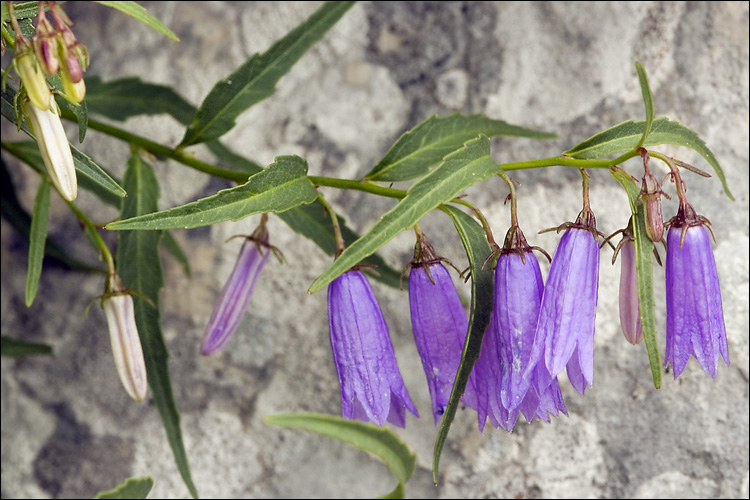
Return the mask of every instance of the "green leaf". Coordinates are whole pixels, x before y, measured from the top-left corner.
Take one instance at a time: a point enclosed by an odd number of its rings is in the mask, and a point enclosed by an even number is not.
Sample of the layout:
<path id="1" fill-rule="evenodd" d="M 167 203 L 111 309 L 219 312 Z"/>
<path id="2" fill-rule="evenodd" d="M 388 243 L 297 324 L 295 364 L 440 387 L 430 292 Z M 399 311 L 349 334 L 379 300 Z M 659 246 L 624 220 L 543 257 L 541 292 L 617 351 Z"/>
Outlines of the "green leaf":
<path id="1" fill-rule="evenodd" d="M 640 62 L 636 62 L 636 68 L 642 92 L 643 101 L 645 106 L 646 118 L 644 126 L 644 131 L 641 139 L 636 146 L 636 148 L 641 147 L 644 143 L 651 131 L 651 128 L 654 117 L 654 108 L 653 99 L 648 80 L 645 70 Z"/>
<path id="2" fill-rule="evenodd" d="M 274 163 L 259 173 L 253 176 L 243 185 L 220 191 L 215 195 L 178 207 L 142 216 L 110 223 L 105 228 L 114 230 L 131 229 L 168 229 L 200 227 L 228 220 L 239 220 L 253 214 L 272 212 L 282 212 L 303 204 L 310 203 L 318 197 L 317 191 L 306 177 L 307 165 L 305 160 L 296 156 L 279 156 Z"/>
<path id="3" fill-rule="evenodd" d="M 440 457 L 452 423 L 474 366 L 479 357 L 485 331 L 489 325 L 493 307 L 494 287 L 494 273 L 490 265 L 482 269 L 482 265 L 491 252 L 484 230 L 478 222 L 460 210 L 451 206 L 445 205 L 440 208 L 450 216 L 460 236 L 469 260 L 472 280 L 472 293 L 469 326 L 461 360 L 448 405 L 442 420 L 434 448 L 432 467 L 434 484 L 438 483 Z"/>
<path id="4" fill-rule="evenodd" d="M 236 153 L 216 139 L 206 143 L 208 148 L 218 159 L 236 169 L 252 175 L 261 171 L 263 167 L 257 163 Z"/>
<path id="5" fill-rule="evenodd" d="M 121 198 L 125 197 L 127 194 L 123 188 L 112 179 L 112 177 L 89 157 L 73 146 L 70 145 L 75 167 L 78 173 L 104 189 L 114 195 Z M 17 91 L 7 84 L 6 87 L 2 92 L 2 98 L 0 102 L 3 116 L 16 125 L 16 118 L 13 106 L 13 98 Z M 20 127 L 26 134 L 36 140 L 35 136 L 31 132 L 26 123 L 22 123 Z"/>
<path id="6" fill-rule="evenodd" d="M 38 6 L 39 2 L 35 1 L 28 2 L 14 2 L 14 12 L 17 20 L 29 19 L 38 15 Z M 7 2 L 1 2 L 2 18 L 2 23 L 9 23 L 10 20 L 7 7 Z M 45 11 L 49 12 L 50 6 L 45 4 Z M 59 4 L 67 3 L 62 1 L 57 3 Z"/>
<path id="7" fill-rule="evenodd" d="M 38 284 L 41 273 L 48 228 L 48 221 L 50 202 L 50 183 L 47 177 L 43 176 L 36 195 L 32 215 L 30 233 L 27 277 L 25 291 L 25 302 L 27 307 L 31 306 L 35 298 L 38 288 Z"/>
<path id="8" fill-rule="evenodd" d="M 442 161 L 446 155 L 462 147 L 465 142 L 482 134 L 489 137 L 504 136 L 526 137 L 536 139 L 546 139 L 557 138 L 556 134 L 536 131 L 510 124 L 504 121 L 491 119 L 481 114 L 467 115 L 455 113 L 447 116 L 439 117 L 435 114 L 401 136 L 372 170 L 366 175 L 365 179 L 381 181 L 403 181 L 423 176 Z"/>
<path id="9" fill-rule="evenodd" d="M 643 202 L 638 199 L 640 191 L 627 173 L 618 169 L 610 169 L 611 173 L 623 186 L 627 193 L 633 215 L 633 226 L 636 254 L 635 252 L 639 305 L 644 342 L 647 350 L 654 386 L 658 389 L 661 385 L 661 375 L 662 367 L 656 333 L 655 304 L 653 282 L 653 260 L 654 243 L 646 236 L 645 214 Z"/>
<path id="10" fill-rule="evenodd" d="M 30 356 L 47 355 L 52 355 L 52 347 L 46 344 L 29 342 L 11 338 L 7 336 L 2 336 L 0 339 L 0 351 L 2 356 L 18 359 Z"/>
<path id="11" fill-rule="evenodd" d="M 31 217 L 20 204 L 15 193 L 15 188 L 3 160 L 1 164 L 2 179 L 0 183 L 0 213 L 21 236 L 24 241 L 29 241 L 31 233 Z M 48 263 L 53 263 L 67 268 L 83 270 L 104 272 L 104 270 L 79 261 L 67 254 L 63 248 L 52 239 L 47 238 L 45 249 L 45 255 L 49 258 Z M 7 143 L 3 143 L 4 148 Z"/>
<path id="12" fill-rule="evenodd" d="M 162 234 L 162 239 L 161 244 L 183 268 L 185 274 L 189 279 L 191 276 L 191 270 L 189 260 L 187 256 L 178 242 L 170 232 L 164 231 Z"/>
<path id="13" fill-rule="evenodd" d="M 633 150 L 644 133 L 646 122 L 630 120 L 619 124 L 595 135 L 564 153 L 563 155 L 578 159 L 594 159 Z M 721 168 L 712 152 L 705 143 L 695 132 L 680 124 L 663 117 L 654 120 L 651 132 L 641 146 L 646 147 L 667 144 L 689 147 L 702 155 L 713 168 L 721 182 L 728 197 L 734 201 Z"/>
<path id="14" fill-rule="evenodd" d="M 195 108 L 171 88 L 166 86 L 146 83 L 135 77 L 125 78 L 104 82 L 97 76 L 86 77 L 87 94 L 86 101 L 90 113 L 100 115 L 114 120 L 123 121 L 133 116 L 148 115 L 168 114 L 184 125 L 188 125 L 195 113 Z"/>
<path id="15" fill-rule="evenodd" d="M 153 486 L 153 479 L 149 476 L 137 478 L 128 478 L 125 482 L 110 490 L 100 492 L 93 498 L 98 499 L 110 499 L 114 500 L 125 499 L 146 499 Z"/>
<path id="16" fill-rule="evenodd" d="M 179 38 L 168 28 L 164 25 L 155 17 L 149 13 L 144 7 L 133 1 L 100 1 L 95 2 L 103 5 L 114 8 L 132 17 L 141 22 L 175 42 L 180 42 Z"/>
<path id="17" fill-rule="evenodd" d="M 293 413 L 267 416 L 262 420 L 268 425 L 305 430 L 331 437 L 352 445 L 359 449 L 373 454 L 382 459 L 402 486 L 413 476 L 416 466 L 416 455 L 401 441 L 397 435 L 388 429 L 379 427 L 371 423 L 366 423 L 330 415 L 311 413 Z"/>
<path id="18" fill-rule="evenodd" d="M 367 256 L 371 255 L 401 232 L 413 226 L 425 215 L 442 204 L 449 201 L 473 184 L 487 179 L 496 173 L 499 169 L 490 156 L 490 140 L 485 136 L 481 136 L 466 143 L 463 148 L 447 156 L 441 165 L 411 186 L 406 196 L 392 209 L 383 215 L 366 234 L 351 244 L 311 286 L 309 292 L 313 293 L 321 289 Z"/>
<path id="19" fill-rule="evenodd" d="M 308 19 L 272 45 L 266 53 L 253 55 L 230 75 L 217 83 L 205 99 L 188 128 L 179 148 L 220 137 L 234 126 L 236 118 L 248 108 L 273 94 L 277 83 L 307 51 L 311 47 L 322 38 L 325 34 L 346 12 L 355 2 L 327 2 Z"/>
<path id="20" fill-rule="evenodd" d="M 133 295 L 136 322 L 144 353 L 149 385 L 151 389 L 154 403 L 160 415 L 181 476 L 192 496 L 198 499 L 198 493 L 193 483 L 181 433 L 180 418 L 172 388 L 168 365 L 168 353 L 160 326 L 159 293 L 164 284 L 159 248 L 160 233 L 153 231 L 126 231 L 118 233 L 117 261 L 119 273 L 126 287 L 137 291 L 149 298 L 156 307 L 151 305 L 137 295 Z M 156 210 L 159 196 L 159 186 L 152 168 L 135 153 L 130 158 L 123 182 L 130 194 L 122 203 L 121 215 L 125 218 L 151 213 Z"/>

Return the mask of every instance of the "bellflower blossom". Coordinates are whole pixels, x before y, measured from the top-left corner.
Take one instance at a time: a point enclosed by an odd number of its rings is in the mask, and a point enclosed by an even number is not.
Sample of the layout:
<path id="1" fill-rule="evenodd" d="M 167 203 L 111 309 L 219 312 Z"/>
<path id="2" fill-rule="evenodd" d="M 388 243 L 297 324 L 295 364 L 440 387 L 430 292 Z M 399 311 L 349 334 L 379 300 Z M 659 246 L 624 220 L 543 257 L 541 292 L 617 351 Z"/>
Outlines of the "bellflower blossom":
<path id="1" fill-rule="evenodd" d="M 147 391 L 147 378 L 145 364 L 140 340 L 135 321 L 133 300 L 131 295 L 125 291 L 124 285 L 120 277 L 116 274 L 110 274 L 107 285 L 107 293 L 103 299 L 102 304 L 108 324 L 113 355 L 118 374 L 125 389 L 134 400 L 139 402 L 145 399 Z"/>
<path id="2" fill-rule="evenodd" d="M 245 239 L 234 267 L 218 299 L 205 331 L 200 351 L 204 355 L 211 355 L 218 351 L 227 343 L 238 327 L 250 302 L 255 285 L 270 255 L 270 248 L 268 244 L 268 234 L 263 220 L 254 235 Z"/>
<path id="3" fill-rule="evenodd" d="M 593 368 L 595 317 L 598 294 L 599 250 L 594 215 L 586 202 L 575 223 L 562 225 L 557 229 L 567 228 L 553 257 L 547 282 L 543 294 L 531 357 L 525 375 L 530 378 L 537 363 L 544 363 L 551 379 L 536 379 L 537 389 L 540 393 L 545 391 L 554 378 L 567 366 L 569 380 L 576 390 L 583 395 L 585 388 L 593 382 Z"/>
<path id="4" fill-rule="evenodd" d="M 409 277 L 409 295 L 411 318 L 415 341 L 427 379 L 432 402 L 434 422 L 438 424 L 448 404 L 455 377 L 460 363 L 463 346 L 468 328 L 468 320 L 448 270 L 439 262 L 432 261 L 423 265 L 413 264 Z"/>
<path id="5" fill-rule="evenodd" d="M 538 262 L 518 226 L 512 226 L 508 233 L 505 246 L 498 258 L 495 273 L 494 317 L 497 349 L 501 367 L 500 390 L 502 406 L 509 411 L 520 409 L 529 423 L 534 418 L 540 418 L 548 422 L 550 413 L 557 416 L 559 410 L 567 414 L 556 376 L 552 379 L 544 366 L 538 363 L 528 379 L 523 376 L 528 367 L 544 288 L 542 277 Z M 542 392 L 537 392 L 537 381 L 540 377 L 545 382 L 551 381 Z"/>
<path id="6" fill-rule="evenodd" d="M 621 268 L 619 298 L 619 312 L 622 332 L 629 343 L 636 345 L 642 341 L 643 335 L 639 304 L 637 278 L 635 259 L 635 243 L 633 237 L 626 233 L 624 233 L 622 242 L 618 247 L 621 260 Z"/>
<path id="7" fill-rule="evenodd" d="M 411 400 L 400 373 L 386 323 L 368 280 L 359 270 L 352 270 L 341 275 L 330 284 L 328 290 L 328 303 L 330 338 L 335 364 L 341 387 L 342 416 L 349 419 L 370 420 L 382 427 L 387 421 L 400 427 L 405 427 L 405 408 L 418 417 L 418 412 Z"/>
<path id="8" fill-rule="evenodd" d="M 671 362 L 675 379 L 682 373 L 691 354 L 698 360 L 702 368 L 713 378 L 717 374 L 719 354 L 729 366 L 728 348 L 719 281 L 709 235 L 710 224 L 705 217 L 697 216 L 692 207 L 682 197 L 677 216 L 671 219 L 667 237 L 666 280 L 667 320 L 667 334 L 665 363 Z"/>

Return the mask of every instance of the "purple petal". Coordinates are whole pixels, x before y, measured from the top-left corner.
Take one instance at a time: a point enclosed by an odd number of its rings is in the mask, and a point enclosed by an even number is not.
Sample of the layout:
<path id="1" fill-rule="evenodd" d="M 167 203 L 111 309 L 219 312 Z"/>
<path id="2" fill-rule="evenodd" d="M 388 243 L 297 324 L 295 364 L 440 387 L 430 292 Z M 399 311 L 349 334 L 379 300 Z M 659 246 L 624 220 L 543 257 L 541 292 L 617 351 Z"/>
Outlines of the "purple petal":
<path id="1" fill-rule="evenodd" d="M 462 350 L 468 327 L 468 320 L 450 275 L 445 267 L 440 263 L 429 266 L 429 272 L 434 282 L 430 281 L 427 271 L 424 267 L 412 267 L 409 278 L 409 298 L 412 325 L 415 341 L 427 379 L 432 402 L 434 422 L 438 424 L 448 404 L 455 377 L 460 363 Z"/>
<path id="2" fill-rule="evenodd" d="M 683 245 L 680 242 L 683 227 L 673 225 L 668 231 L 667 240 L 666 282 L 667 308 L 667 339 L 665 363 L 671 362 L 675 379 L 682 373 L 691 354 L 695 356 L 705 371 L 712 377 L 717 373 L 719 354 L 728 366 L 728 350 L 719 281 L 708 232 L 704 226 L 691 226 L 687 228 Z"/>
<path id="3" fill-rule="evenodd" d="M 589 385 L 593 382 L 593 340 L 595 329 L 595 317 L 598 294 L 599 248 L 597 242 L 589 231 L 572 227 L 563 235 L 554 256 L 543 295 L 531 358 L 525 374 L 530 377 L 530 369 L 543 358 L 551 377 L 548 382 L 555 378 L 566 366 L 577 345 L 580 350 L 579 355 L 583 377 Z M 538 392 L 544 392 L 545 386 L 537 386 Z"/>
<path id="4" fill-rule="evenodd" d="M 533 253 L 529 251 L 524 254 L 525 264 L 519 253 L 505 253 L 499 257 L 495 273 L 495 300 L 493 317 L 496 322 L 497 338 L 497 348 L 501 362 L 501 401 L 505 409 L 512 410 L 522 403 L 529 387 L 529 379 L 522 376 L 528 366 L 544 287 L 539 264 Z"/>
<path id="5" fill-rule="evenodd" d="M 342 413 L 345 418 L 359 418 L 358 404 L 369 419 L 382 427 L 387 420 L 398 425 L 404 425 L 404 407 L 418 417 L 418 412 L 411 401 L 398 368 L 387 325 L 368 281 L 360 271 L 350 271 L 340 276 L 329 285 L 328 296 L 330 339 L 337 372 L 341 385 Z"/>
<path id="6" fill-rule="evenodd" d="M 268 259 L 270 252 L 261 253 L 255 241 L 246 238 L 243 244 L 234 268 L 230 274 L 218 300 L 207 326 L 202 343 L 201 352 L 205 355 L 210 355 L 216 352 L 227 343 L 237 328 L 249 304 L 256 283 Z"/>
<path id="7" fill-rule="evenodd" d="M 624 336 L 629 343 L 635 345 L 642 341 L 643 336 L 639 305 L 636 268 L 635 263 L 635 245 L 634 240 L 627 240 L 623 245 L 620 252 L 621 268 L 619 298 L 619 310 L 621 326 Z"/>

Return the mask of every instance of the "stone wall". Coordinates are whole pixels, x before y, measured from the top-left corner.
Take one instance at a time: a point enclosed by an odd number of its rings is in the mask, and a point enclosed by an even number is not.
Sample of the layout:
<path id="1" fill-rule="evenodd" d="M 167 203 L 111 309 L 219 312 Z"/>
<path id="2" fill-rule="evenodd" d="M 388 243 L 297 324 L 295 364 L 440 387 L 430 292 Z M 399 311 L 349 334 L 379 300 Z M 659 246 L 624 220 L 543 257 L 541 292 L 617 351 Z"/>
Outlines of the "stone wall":
<path id="1" fill-rule="evenodd" d="M 493 159 L 504 163 L 556 155 L 610 125 L 644 116 L 634 61 L 641 61 L 649 74 L 658 116 L 667 116 L 698 132 L 719 159 L 737 201 L 733 203 L 723 193 L 719 180 L 686 175 L 694 207 L 713 222 L 731 360 L 712 381 L 693 359 L 676 382 L 668 372 L 659 391 L 652 385 L 645 348 L 625 343 L 618 322 L 619 265 L 611 266 L 611 250 L 602 250 L 596 338 L 595 384 L 582 399 L 565 381 L 563 391 L 570 415 L 549 423 L 518 424 L 512 435 L 488 427 L 481 436 L 472 410 L 459 411 L 443 455 L 440 485 L 432 485 L 430 465 L 436 430 L 431 422 L 429 396 L 411 332 L 406 292 L 375 284 L 405 381 L 423 419 L 408 418 L 406 429 L 396 431 L 418 455 L 418 469 L 406 490 L 408 497 L 533 497 L 748 498 L 748 4 L 744 2 L 386 2 L 358 3 L 280 82 L 276 94 L 242 115 L 226 139 L 237 151 L 265 165 L 284 153 L 306 157 L 312 174 L 357 179 L 368 171 L 399 135 L 432 114 L 476 113 L 559 134 L 557 140 L 494 139 Z M 189 254 L 194 275 L 188 280 L 168 254 L 164 258 L 167 285 L 162 295 L 164 334 L 171 354 L 170 367 L 192 473 L 199 492 L 206 497 L 366 497 L 389 492 L 394 482 L 386 467 L 367 454 L 325 437 L 264 426 L 263 416 L 292 411 L 340 412 L 338 385 L 329 345 L 325 292 L 309 296 L 305 290 L 330 262 L 311 242 L 301 239 L 277 218 L 270 218 L 271 242 L 283 250 L 289 263 L 268 262 L 238 333 L 220 354 L 204 359 L 198 348 L 209 315 L 241 244 L 227 237 L 252 231 L 259 219 L 251 219 L 174 233 Z M 102 276 L 45 267 L 37 299 L 30 309 L 23 305 L 27 243 L 2 220 L 2 334 L 52 344 L 54 358 L 2 359 L 2 498 L 89 497 L 131 476 L 150 475 L 156 480 L 151 498 L 187 497 L 154 406 L 130 401 L 114 371 L 104 317 L 97 306 L 84 318 L 86 302 L 103 292 Z M 313 13 L 319 2 L 216 2 L 142 2 L 183 40 L 177 45 L 128 17 L 98 5 L 69 2 L 65 7 L 92 56 L 90 72 L 107 80 L 127 76 L 172 86 L 197 106 L 216 81 Z M 558 167 L 518 173 L 520 221 L 530 242 L 553 252 L 559 236 L 536 232 L 574 218 L 580 209 L 580 177 L 574 170 Z M 161 208 L 183 204 L 230 185 L 169 162 L 154 162 L 162 188 Z M 606 171 L 592 173 L 591 199 L 600 230 L 610 233 L 628 223 L 626 195 Z M 366 231 L 393 202 L 361 193 L 323 189 L 326 196 L 358 232 Z M 69 209 L 53 194 L 50 234 L 82 259 L 97 262 Z M 508 226 L 507 188 L 496 178 L 468 190 L 501 239 Z M 124 172 L 129 147 L 91 130 L 81 149 L 119 175 Z M 461 244 L 446 216 L 435 212 L 421 226 L 441 253 L 465 267 Z M 169 117 L 131 119 L 122 126 L 164 144 L 177 145 L 183 129 Z M 9 167 L 23 203 L 30 211 L 39 176 L 12 161 Z M 382 254 L 397 269 L 410 260 L 414 236 L 405 233 L 384 247 Z M 664 268 L 655 268 L 657 319 L 664 353 Z M 84 191 L 78 204 L 100 222 L 117 216 Z M 675 146 L 658 149 L 704 169 L 711 168 L 692 150 Z M 665 218 L 676 213 L 676 199 L 664 203 Z M 641 168 L 635 160 L 625 165 L 634 175 Z M 3 140 L 16 132 L 4 121 Z M 197 157 L 211 159 L 203 147 L 195 147 Z M 456 280 L 464 298 L 470 288 Z"/>

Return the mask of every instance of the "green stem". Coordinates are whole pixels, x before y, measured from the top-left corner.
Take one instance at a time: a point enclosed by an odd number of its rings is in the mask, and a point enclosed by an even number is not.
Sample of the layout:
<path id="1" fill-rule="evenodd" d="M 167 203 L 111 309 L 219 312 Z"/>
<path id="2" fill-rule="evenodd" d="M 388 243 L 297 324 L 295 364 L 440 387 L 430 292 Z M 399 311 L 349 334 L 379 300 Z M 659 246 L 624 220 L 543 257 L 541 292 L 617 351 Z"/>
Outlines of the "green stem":
<path id="1" fill-rule="evenodd" d="M 72 202 L 68 201 L 68 205 L 82 223 L 89 227 L 101 251 L 103 258 L 106 263 L 110 274 L 115 274 L 115 266 L 113 257 L 108 247 L 99 233 L 96 225 Z"/>
<path id="2" fill-rule="evenodd" d="M 484 230 L 488 242 L 493 252 L 500 249 L 494 238 L 490 225 L 483 213 L 473 204 L 463 199 L 454 198 L 451 202 L 465 206 L 471 210 L 474 215 L 478 218 Z"/>
<path id="3" fill-rule="evenodd" d="M 334 233 L 336 242 L 337 250 L 334 259 L 338 258 L 345 249 L 345 242 L 341 232 L 340 224 L 339 224 L 337 216 L 334 209 L 319 192 L 318 198 L 321 203 L 325 208 L 329 215 L 330 215 Z"/>
<path id="4" fill-rule="evenodd" d="M 638 151 L 632 150 L 612 160 L 599 160 L 577 159 L 568 157 L 560 156 L 528 161 L 500 164 L 500 167 L 505 171 L 544 167 L 555 166 L 568 166 L 582 168 L 607 168 L 623 162 L 635 156 L 639 155 Z"/>

